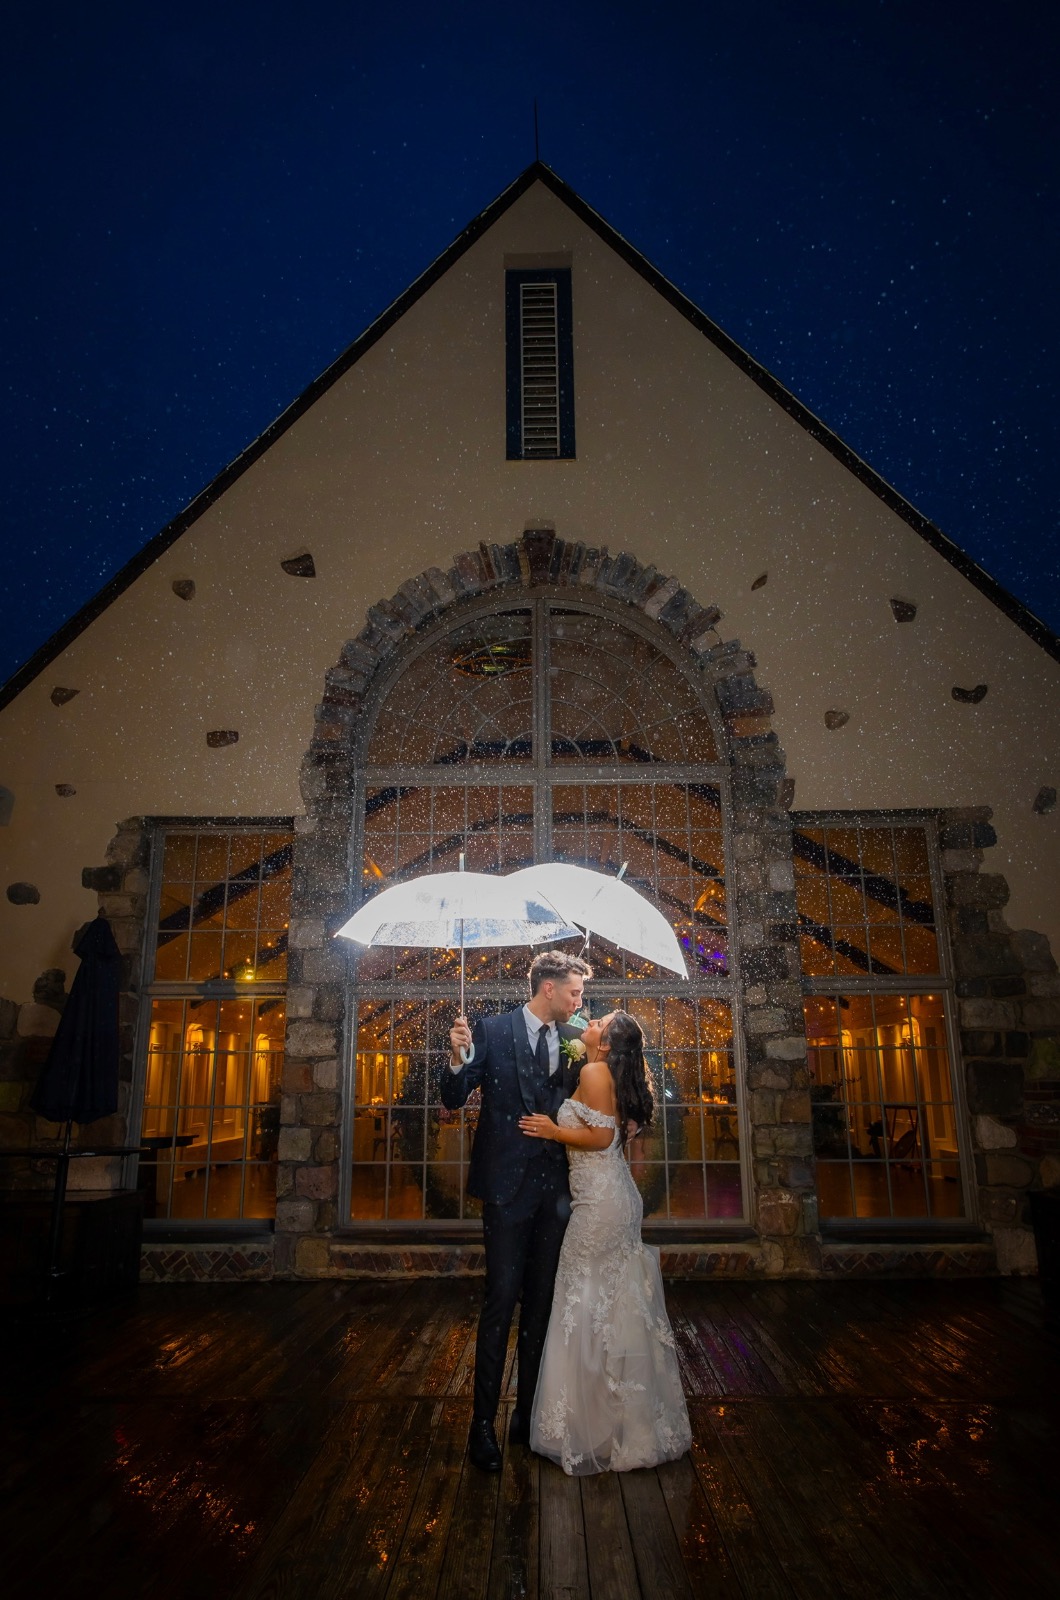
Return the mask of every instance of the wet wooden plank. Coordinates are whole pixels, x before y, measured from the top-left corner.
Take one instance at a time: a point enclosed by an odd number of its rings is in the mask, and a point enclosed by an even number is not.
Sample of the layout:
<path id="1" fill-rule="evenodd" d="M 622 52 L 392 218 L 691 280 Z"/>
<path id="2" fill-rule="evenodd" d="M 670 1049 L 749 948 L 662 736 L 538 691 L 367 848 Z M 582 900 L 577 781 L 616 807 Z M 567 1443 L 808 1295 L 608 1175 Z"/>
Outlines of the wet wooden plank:
<path id="1" fill-rule="evenodd" d="M 553 1463 L 542 1460 L 540 1467 L 540 1558 L 539 1591 L 542 1600 L 589 1600 L 588 1568 L 579 1480 L 569 1476 Z"/>
<path id="2" fill-rule="evenodd" d="M 770 1368 L 778 1386 L 775 1392 L 790 1396 L 795 1394 L 816 1395 L 825 1392 L 822 1383 L 795 1358 L 784 1340 L 783 1330 L 774 1329 L 769 1318 L 763 1318 L 755 1295 L 727 1285 L 719 1290 L 717 1297 L 719 1305 L 741 1336 L 756 1352 L 759 1360 Z"/>
<path id="3" fill-rule="evenodd" d="M 590 1593 L 594 1596 L 636 1596 L 639 1591 L 637 1567 L 618 1474 L 603 1473 L 579 1479 L 580 1484 L 587 1570 Z"/>
<path id="4" fill-rule="evenodd" d="M 502 1475 L 483 1473 L 472 1465 L 466 1454 L 466 1437 L 470 1408 L 465 1405 L 459 1440 L 464 1444 L 464 1454 L 454 1472 L 456 1488 L 437 1592 L 436 1600 L 486 1600 L 489 1588 L 491 1562 L 502 1484 Z"/>
<path id="5" fill-rule="evenodd" d="M 364 1506 L 364 1486 L 375 1484 L 386 1474 L 400 1438 L 408 1426 L 413 1407 L 402 1408 L 402 1415 L 394 1416 L 391 1409 L 377 1404 L 342 1408 L 317 1457 L 280 1514 L 232 1600 L 277 1600 L 281 1597 L 321 1593 L 333 1561 Z"/>
<path id="6" fill-rule="evenodd" d="M 506 1447 L 500 1484 L 488 1586 L 488 1600 L 525 1600 L 538 1594 L 540 1527 L 540 1459 L 523 1447 Z"/>
<path id="7" fill-rule="evenodd" d="M 821 1594 L 849 1592 L 836 1582 L 846 1575 L 831 1570 L 818 1549 L 813 1527 L 804 1520 L 788 1492 L 786 1480 L 758 1448 L 749 1420 L 758 1403 L 744 1399 L 728 1409 L 738 1426 L 729 1426 L 713 1407 L 700 1410 L 700 1424 L 709 1430 L 704 1442 L 708 1451 L 723 1451 L 733 1474 L 740 1484 L 760 1530 L 792 1590 L 804 1600 L 816 1600 Z"/>
<path id="8" fill-rule="evenodd" d="M 409 1506 L 401 1542 L 395 1541 L 392 1557 L 388 1563 L 390 1583 L 373 1586 L 347 1578 L 345 1592 L 354 1596 L 385 1592 L 388 1600 L 419 1600 L 437 1593 L 464 1459 L 470 1410 L 464 1402 L 451 1402 L 421 1403 L 420 1409 L 429 1420 L 429 1433 L 418 1486 Z"/>
<path id="9" fill-rule="evenodd" d="M 823 1409 L 799 1404 L 742 1407 L 750 1445 L 780 1478 L 834 1581 L 851 1600 L 871 1600 L 891 1594 L 897 1600 L 935 1600 L 938 1590 L 920 1582 L 917 1573 L 897 1567 L 886 1542 L 880 1538 L 850 1491 L 853 1479 L 849 1461 L 836 1449 L 833 1437 L 823 1449 L 815 1432 L 805 1426 L 806 1411 Z"/>
<path id="10" fill-rule="evenodd" d="M 713 1510 L 704 1494 L 690 1457 L 678 1461 L 664 1465 L 658 1472 L 659 1483 L 689 1583 L 696 1600 L 730 1600 L 745 1593 L 728 1553 Z"/>
<path id="11" fill-rule="evenodd" d="M 694 1600 L 694 1595 L 656 1471 L 643 1469 L 619 1474 L 619 1479 L 639 1581 L 640 1593 L 653 1596 L 653 1600 Z"/>
<path id="12" fill-rule="evenodd" d="M 830 1403 L 795 1407 L 799 1440 L 810 1440 L 823 1458 L 834 1463 L 842 1503 L 853 1502 L 858 1516 L 886 1551 L 880 1568 L 899 1595 L 919 1593 L 956 1600 L 972 1592 L 962 1571 L 942 1548 L 928 1507 L 906 1481 L 892 1453 L 873 1440 L 867 1418 L 868 1404 L 845 1397 Z M 944 1515 L 960 1521 L 960 1508 L 952 1505 Z"/>
<path id="13" fill-rule="evenodd" d="M 704 1495 L 714 1515 L 731 1562 L 745 1593 L 757 1600 L 788 1600 L 793 1591 L 765 1536 L 755 1509 L 715 1438 L 721 1428 L 737 1429 L 744 1427 L 734 1403 L 715 1405 L 705 1402 L 691 1402 L 689 1406 L 693 1427 L 692 1461 Z"/>

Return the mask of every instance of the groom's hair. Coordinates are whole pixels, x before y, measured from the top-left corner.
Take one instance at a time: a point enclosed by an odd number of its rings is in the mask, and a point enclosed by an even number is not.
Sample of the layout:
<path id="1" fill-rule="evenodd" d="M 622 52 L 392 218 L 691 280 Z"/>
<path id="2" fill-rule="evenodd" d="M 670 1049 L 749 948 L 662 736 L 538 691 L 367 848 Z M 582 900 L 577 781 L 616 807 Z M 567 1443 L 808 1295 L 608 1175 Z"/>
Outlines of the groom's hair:
<path id="1" fill-rule="evenodd" d="M 537 993 L 543 982 L 548 981 L 560 982 L 576 974 L 581 975 L 588 979 L 592 978 L 592 967 L 580 957 L 554 951 L 546 951 L 535 957 L 530 966 L 528 975 L 532 997 Z"/>

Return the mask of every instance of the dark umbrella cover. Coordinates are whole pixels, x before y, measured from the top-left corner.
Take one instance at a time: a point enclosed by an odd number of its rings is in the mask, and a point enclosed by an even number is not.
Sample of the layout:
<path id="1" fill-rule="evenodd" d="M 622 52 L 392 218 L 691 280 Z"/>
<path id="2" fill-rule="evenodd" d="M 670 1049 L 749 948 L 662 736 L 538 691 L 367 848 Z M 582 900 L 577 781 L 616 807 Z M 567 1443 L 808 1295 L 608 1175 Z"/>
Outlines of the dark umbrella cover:
<path id="1" fill-rule="evenodd" d="M 29 1103 L 32 1109 L 52 1122 L 86 1124 L 117 1111 L 119 1055 L 118 1006 L 121 975 L 121 956 L 108 921 L 101 915 L 88 924 L 73 948 L 81 963 L 74 979 L 45 1065 Z"/>

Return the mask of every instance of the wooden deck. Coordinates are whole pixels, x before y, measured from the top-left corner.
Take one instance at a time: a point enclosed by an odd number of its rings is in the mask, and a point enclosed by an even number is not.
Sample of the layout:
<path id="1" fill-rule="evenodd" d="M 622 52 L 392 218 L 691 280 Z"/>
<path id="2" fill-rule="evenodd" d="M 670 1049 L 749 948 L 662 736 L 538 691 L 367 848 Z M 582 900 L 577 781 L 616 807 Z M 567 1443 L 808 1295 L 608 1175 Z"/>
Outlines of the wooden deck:
<path id="1" fill-rule="evenodd" d="M 752 1597 L 1005 1597 L 1056 1593 L 1059 1568 L 1057 1360 L 1060 1340 L 1034 1282 L 669 1285 L 667 1289 L 696 1436 L 690 1457 L 661 1469 L 573 1481 L 523 1449 L 509 1449 L 500 1477 L 479 1474 L 464 1457 L 478 1285 L 449 1282 L 151 1287 L 54 1329 L 8 1330 L 3 1384 L 7 1413 L 2 1558 L 6 1595 L 216 1600 L 525 1597 Z"/>

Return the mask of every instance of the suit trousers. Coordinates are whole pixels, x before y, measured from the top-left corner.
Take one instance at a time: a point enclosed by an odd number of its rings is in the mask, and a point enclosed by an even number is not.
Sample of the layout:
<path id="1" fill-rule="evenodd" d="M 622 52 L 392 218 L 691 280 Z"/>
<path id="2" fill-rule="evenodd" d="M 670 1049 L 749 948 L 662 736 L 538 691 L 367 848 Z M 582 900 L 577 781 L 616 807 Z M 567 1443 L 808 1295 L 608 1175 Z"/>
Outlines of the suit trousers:
<path id="1" fill-rule="evenodd" d="M 521 1302 L 518 1338 L 517 1410 L 528 1425 L 550 1314 L 559 1255 L 570 1212 L 566 1156 L 562 1146 L 546 1146 L 528 1164 L 524 1180 L 513 1199 L 503 1204 L 483 1203 L 483 1230 L 486 1270 L 485 1295 L 478 1326 L 475 1361 L 474 1416 L 492 1422 L 498 1408 L 509 1334 L 517 1300 Z"/>

